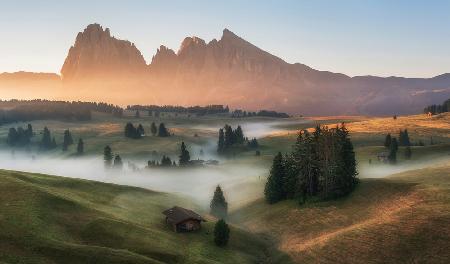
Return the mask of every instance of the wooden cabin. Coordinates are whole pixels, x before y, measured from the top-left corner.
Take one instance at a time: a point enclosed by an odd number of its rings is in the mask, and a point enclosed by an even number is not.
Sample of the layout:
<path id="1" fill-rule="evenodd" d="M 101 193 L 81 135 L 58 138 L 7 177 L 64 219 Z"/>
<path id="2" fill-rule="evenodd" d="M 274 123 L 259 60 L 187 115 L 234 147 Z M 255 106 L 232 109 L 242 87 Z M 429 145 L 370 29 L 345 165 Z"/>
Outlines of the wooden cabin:
<path id="1" fill-rule="evenodd" d="M 201 228 L 201 222 L 206 222 L 206 220 L 198 214 L 191 210 L 176 206 L 173 207 L 162 212 L 166 217 L 166 223 L 172 228 L 174 232 L 188 232 L 197 230 Z"/>

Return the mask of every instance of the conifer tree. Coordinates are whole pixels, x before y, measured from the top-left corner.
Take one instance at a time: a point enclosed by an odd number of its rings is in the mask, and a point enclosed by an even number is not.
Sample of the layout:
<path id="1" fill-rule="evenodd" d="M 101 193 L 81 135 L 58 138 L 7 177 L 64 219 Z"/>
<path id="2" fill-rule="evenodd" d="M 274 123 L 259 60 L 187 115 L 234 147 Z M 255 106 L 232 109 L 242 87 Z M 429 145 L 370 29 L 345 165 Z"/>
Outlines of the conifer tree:
<path id="1" fill-rule="evenodd" d="M 42 140 L 41 143 L 41 148 L 46 149 L 50 149 L 52 146 L 52 141 L 50 132 L 48 128 L 46 127 L 44 127 Z"/>
<path id="2" fill-rule="evenodd" d="M 283 162 L 283 157 L 280 151 L 275 157 L 273 161 L 272 167 L 266 184 L 264 192 L 266 201 L 271 204 L 278 202 L 284 198 L 283 187 L 283 181 L 285 177 L 285 170 Z"/>
<path id="3" fill-rule="evenodd" d="M 170 136 L 169 132 L 168 132 L 167 128 L 166 128 L 164 123 L 160 123 L 158 131 L 158 136 L 161 137 L 166 137 Z"/>
<path id="4" fill-rule="evenodd" d="M 151 128 L 151 132 L 154 137 L 157 133 L 157 128 L 155 123 L 153 122 L 152 121 Z"/>
<path id="5" fill-rule="evenodd" d="M 242 129 L 240 125 L 239 124 L 234 133 L 235 137 L 235 140 L 237 144 L 243 144 L 244 142 L 244 135 Z"/>
<path id="6" fill-rule="evenodd" d="M 120 155 L 115 155 L 113 166 L 114 168 L 118 169 L 122 169 L 123 167 L 122 159 L 121 159 Z"/>
<path id="7" fill-rule="evenodd" d="M 225 147 L 224 132 L 222 128 L 220 129 L 219 130 L 219 131 L 218 150 L 217 148 L 218 152 L 218 153 L 222 153 L 223 152 Z"/>
<path id="8" fill-rule="evenodd" d="M 228 203 L 227 203 L 220 185 L 218 185 L 215 190 L 213 197 L 210 204 L 210 214 L 220 219 L 226 218 L 227 217 L 228 209 Z"/>
<path id="9" fill-rule="evenodd" d="M 390 164 L 396 164 L 397 162 L 397 156 L 398 146 L 397 139 L 395 138 L 393 138 L 391 143 L 390 150 L 388 158 Z"/>
<path id="10" fill-rule="evenodd" d="M 229 240 L 230 230 L 230 229 L 227 224 L 223 219 L 220 219 L 220 220 L 216 222 L 214 229 L 214 241 L 216 245 L 221 247 L 226 246 Z"/>
<path id="11" fill-rule="evenodd" d="M 139 124 L 137 130 L 137 132 L 140 136 L 145 135 L 145 131 L 142 125 L 143 124 Z"/>
<path id="12" fill-rule="evenodd" d="M 405 159 L 410 160 L 412 155 L 411 147 L 409 145 L 405 147 L 405 149 L 404 156 L 405 154 Z"/>
<path id="13" fill-rule="evenodd" d="M 186 147 L 184 142 L 182 142 L 181 147 L 181 152 L 179 158 L 179 165 L 182 166 L 188 165 L 190 160 L 190 154 Z"/>
<path id="14" fill-rule="evenodd" d="M 110 167 L 112 165 L 113 157 L 112 151 L 110 147 L 108 146 L 107 145 L 104 149 L 104 163 L 106 167 Z"/>
<path id="15" fill-rule="evenodd" d="M 82 139 L 80 138 L 77 145 L 77 153 L 78 155 L 82 155 L 84 152 L 84 143 Z"/>
<path id="16" fill-rule="evenodd" d="M 391 144 L 392 139 L 390 134 L 387 134 L 384 142 L 384 146 L 387 148 L 389 148 Z"/>
<path id="17" fill-rule="evenodd" d="M 29 124 L 28 123 L 26 132 L 28 137 L 31 138 L 33 135 L 33 129 L 31 124 Z"/>
<path id="18" fill-rule="evenodd" d="M 63 139 L 63 143 L 62 147 L 63 151 L 67 151 L 68 147 L 68 146 L 73 144 L 73 139 L 71 134 L 69 130 L 65 130 L 64 133 Z"/>

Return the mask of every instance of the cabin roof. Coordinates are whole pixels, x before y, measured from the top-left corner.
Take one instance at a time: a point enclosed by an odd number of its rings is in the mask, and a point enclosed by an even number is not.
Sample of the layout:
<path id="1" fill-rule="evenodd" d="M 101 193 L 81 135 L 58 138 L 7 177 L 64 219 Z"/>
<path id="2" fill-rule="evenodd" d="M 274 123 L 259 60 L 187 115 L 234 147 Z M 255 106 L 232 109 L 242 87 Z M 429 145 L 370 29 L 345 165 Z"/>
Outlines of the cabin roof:
<path id="1" fill-rule="evenodd" d="M 162 212 L 165 216 L 166 215 L 169 220 L 175 224 L 177 224 L 187 220 L 192 219 L 200 221 L 206 221 L 205 219 L 198 214 L 191 210 L 183 208 L 178 206 L 175 206 Z"/>

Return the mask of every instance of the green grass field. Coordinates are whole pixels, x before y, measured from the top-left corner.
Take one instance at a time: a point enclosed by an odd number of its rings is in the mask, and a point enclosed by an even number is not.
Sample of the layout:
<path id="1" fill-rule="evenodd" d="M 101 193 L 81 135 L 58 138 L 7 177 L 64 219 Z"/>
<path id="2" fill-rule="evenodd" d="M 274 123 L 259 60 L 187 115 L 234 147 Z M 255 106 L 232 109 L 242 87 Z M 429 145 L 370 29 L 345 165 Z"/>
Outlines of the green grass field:
<path id="1" fill-rule="evenodd" d="M 246 126 L 250 132 L 258 134 L 261 156 L 255 156 L 255 151 L 244 151 L 223 159 L 215 170 L 228 171 L 243 180 L 228 184 L 231 204 L 232 235 L 229 246 L 225 249 L 214 247 L 212 233 L 213 221 L 209 221 L 199 233 L 175 234 L 165 226 L 161 212 L 174 205 L 190 207 L 205 215 L 207 210 L 186 197 L 131 187 L 21 172 L 0 171 L 0 262 L 13 263 L 268 263 L 287 263 L 292 260 L 299 263 L 448 263 L 450 256 L 447 249 L 450 244 L 450 115 L 428 118 L 422 115 L 391 118 L 348 117 L 307 119 L 300 118 L 280 119 L 263 118 L 235 119 L 223 116 L 185 117 L 166 116 L 158 119 L 149 116 L 116 118 L 96 112 L 89 122 L 68 122 L 49 120 L 31 122 L 36 133 L 31 152 L 71 161 L 76 146 L 63 153 L 59 147 L 45 154 L 36 152 L 43 127 L 48 126 L 60 144 L 64 129 L 70 129 L 76 142 L 80 136 L 85 142 L 86 156 L 101 156 L 105 145 L 109 145 L 126 160 L 147 161 L 157 155 L 168 155 L 176 159 L 181 141 L 186 143 L 193 159 L 200 158 L 199 150 L 204 149 L 207 157 L 214 157 L 217 128 L 225 124 Z M 308 204 L 300 206 L 294 201 L 286 201 L 268 206 L 262 199 L 266 173 L 258 176 L 229 168 L 252 167 L 268 171 L 275 152 L 289 153 L 297 135 L 297 129 L 308 129 L 318 123 L 332 126 L 346 120 L 354 144 L 361 182 L 352 194 L 341 200 Z M 425 146 L 412 146 L 412 160 L 405 160 L 402 146 L 398 154 L 398 165 L 394 166 L 378 162 L 377 154 L 387 150 L 383 147 L 384 137 L 388 132 L 397 137 L 398 130 L 407 128 L 413 142 L 423 141 Z M 126 122 L 141 123 L 148 132 L 152 121 L 158 123 L 163 121 L 174 135 L 167 138 L 148 136 L 138 140 L 124 138 L 123 131 Z M 5 141 L 10 126 L 26 126 L 25 122 L 0 127 L 0 149 L 11 152 Z M 429 145 L 431 136 L 436 144 Z M 390 176 L 377 179 L 365 178 Z"/>
<path id="2" fill-rule="evenodd" d="M 225 249 L 214 246 L 212 233 L 214 221 L 206 222 L 199 232 L 179 234 L 173 232 L 165 225 L 162 211 L 176 204 L 193 208 L 197 208 L 187 200 L 173 195 L 136 188 L 89 181 L 10 171 L 0 171 L 0 236 L 0 260 L 9 263 L 254 263 L 259 262 L 286 263 L 286 257 L 261 238 L 232 226 L 230 243 Z"/>

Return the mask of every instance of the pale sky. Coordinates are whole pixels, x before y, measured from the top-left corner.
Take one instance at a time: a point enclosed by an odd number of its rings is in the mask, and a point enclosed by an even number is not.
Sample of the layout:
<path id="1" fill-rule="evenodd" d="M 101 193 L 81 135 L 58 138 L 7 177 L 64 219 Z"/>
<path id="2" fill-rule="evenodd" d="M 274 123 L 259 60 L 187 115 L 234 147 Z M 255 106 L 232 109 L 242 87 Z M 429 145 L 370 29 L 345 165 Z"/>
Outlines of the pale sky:
<path id="1" fill-rule="evenodd" d="M 30 1 L 20 0 L 0 0 L 0 72 L 9 72 L 21 70 L 43 72 L 59 72 L 69 48 L 73 43 L 77 33 L 85 28 L 88 24 L 96 22 L 111 29 L 113 36 L 134 42 L 149 63 L 157 48 L 163 44 L 176 51 L 184 37 L 195 35 L 208 41 L 214 38 L 220 38 L 223 29 L 227 28 L 253 44 L 291 63 L 300 62 L 316 69 L 344 73 L 352 76 L 363 75 L 429 77 L 450 71 L 450 1 L 380 0 L 344 0 L 340 1 L 306 0 L 279 1 L 273 0 L 194 1 L 132 0 L 127 1 L 85 0 L 72 1 L 50 0 Z"/>

